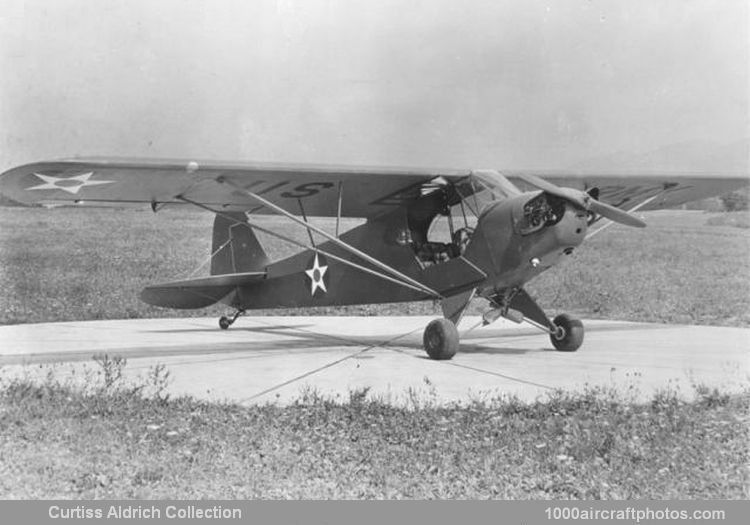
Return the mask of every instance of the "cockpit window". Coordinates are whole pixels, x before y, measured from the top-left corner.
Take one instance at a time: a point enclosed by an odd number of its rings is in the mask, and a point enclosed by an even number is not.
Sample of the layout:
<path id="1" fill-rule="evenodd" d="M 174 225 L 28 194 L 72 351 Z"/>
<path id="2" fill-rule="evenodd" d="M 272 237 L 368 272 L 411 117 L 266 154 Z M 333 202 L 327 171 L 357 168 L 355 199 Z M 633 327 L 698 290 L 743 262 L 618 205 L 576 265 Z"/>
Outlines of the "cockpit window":
<path id="1" fill-rule="evenodd" d="M 505 198 L 505 195 L 499 194 L 497 190 L 490 185 L 474 175 L 473 174 L 456 185 L 455 188 L 457 192 L 461 197 L 466 210 L 475 217 L 478 217 L 486 206 L 492 203 L 497 199 Z"/>
<path id="2" fill-rule="evenodd" d="M 424 266 L 448 261 L 463 254 L 470 241 L 475 229 L 476 219 L 466 214 L 460 205 L 449 208 L 447 215 L 437 214 L 427 228 L 426 236 L 417 234 L 418 238 L 424 238 L 424 242 L 411 242 L 417 258 Z"/>

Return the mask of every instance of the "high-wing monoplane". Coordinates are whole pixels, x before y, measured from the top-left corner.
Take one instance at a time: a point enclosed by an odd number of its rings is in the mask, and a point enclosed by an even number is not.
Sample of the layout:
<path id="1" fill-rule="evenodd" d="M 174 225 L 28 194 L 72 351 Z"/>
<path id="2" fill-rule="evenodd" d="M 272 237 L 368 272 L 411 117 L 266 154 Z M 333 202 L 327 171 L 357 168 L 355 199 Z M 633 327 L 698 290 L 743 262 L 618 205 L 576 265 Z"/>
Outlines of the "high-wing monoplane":
<path id="1" fill-rule="evenodd" d="M 575 351 L 583 344 L 583 323 L 564 313 L 551 320 L 523 286 L 571 254 L 593 232 L 592 225 L 603 228 L 611 221 L 634 227 L 646 226 L 633 212 L 670 207 L 734 190 L 747 184 L 747 175 L 642 175 L 482 170 L 448 170 L 212 163 L 154 160 L 75 159 L 28 164 L 9 170 L 0 177 L 0 193 L 17 202 L 30 205 L 150 206 L 155 213 L 166 206 L 197 206 L 214 214 L 210 276 L 147 286 L 140 296 L 147 303 L 167 308 L 196 309 L 223 302 L 234 312 L 219 319 L 220 328 L 228 329 L 242 313 L 254 309 L 325 306 L 435 300 L 441 303 L 443 317 L 429 323 L 424 332 L 424 348 L 432 359 L 451 359 L 459 348 L 458 322 L 472 300 L 479 297 L 490 304 L 482 319 L 488 324 L 500 317 L 528 323 L 549 334 L 553 346 L 559 351 Z M 301 248 L 299 254 L 270 262 L 255 232 L 264 232 Z M 307 230 L 310 242 L 301 242 L 255 220 L 256 215 L 277 214 Z M 328 231 L 308 221 L 310 217 L 335 217 L 335 231 Z M 345 218 L 366 219 L 361 225 L 340 234 L 340 223 Z M 444 238 L 436 238 L 434 224 L 443 217 L 448 227 Z"/>

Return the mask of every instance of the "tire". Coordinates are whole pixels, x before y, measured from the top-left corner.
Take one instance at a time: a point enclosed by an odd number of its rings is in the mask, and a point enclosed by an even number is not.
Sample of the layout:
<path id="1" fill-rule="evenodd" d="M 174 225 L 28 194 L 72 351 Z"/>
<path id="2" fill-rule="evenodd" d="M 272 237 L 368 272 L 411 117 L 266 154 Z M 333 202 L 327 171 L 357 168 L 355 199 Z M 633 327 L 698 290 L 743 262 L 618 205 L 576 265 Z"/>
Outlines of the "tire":
<path id="1" fill-rule="evenodd" d="M 566 314 L 561 314 L 554 318 L 553 323 L 558 329 L 559 334 L 551 334 L 550 339 L 556 350 L 560 351 L 571 352 L 577 351 L 582 344 L 584 339 L 584 328 L 581 321 Z"/>
<path id="2" fill-rule="evenodd" d="M 447 319 L 436 319 L 429 323 L 424 331 L 423 340 L 424 348 L 430 358 L 436 360 L 449 360 L 455 355 L 459 347 L 459 336 L 458 331 L 454 323 Z"/>
<path id="3" fill-rule="evenodd" d="M 232 324 L 229 318 L 225 316 L 222 316 L 219 320 L 219 325 L 222 330 L 224 330 L 228 329 L 231 324 Z"/>

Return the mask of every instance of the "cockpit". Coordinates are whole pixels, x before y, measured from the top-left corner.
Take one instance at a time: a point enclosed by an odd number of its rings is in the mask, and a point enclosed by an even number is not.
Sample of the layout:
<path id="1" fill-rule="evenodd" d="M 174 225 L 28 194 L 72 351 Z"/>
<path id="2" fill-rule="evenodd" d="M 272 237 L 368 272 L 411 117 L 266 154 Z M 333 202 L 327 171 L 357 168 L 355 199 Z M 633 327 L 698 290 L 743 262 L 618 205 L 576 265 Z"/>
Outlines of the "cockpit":
<path id="1" fill-rule="evenodd" d="M 513 229 L 519 234 L 524 236 L 532 234 L 561 221 L 565 213 L 566 205 L 563 199 L 542 191 L 531 192 L 527 199 L 515 198 L 521 196 L 482 178 L 473 175 L 454 185 L 442 184 L 432 184 L 429 191 L 420 198 L 408 211 L 408 227 L 404 232 L 404 238 L 398 243 L 411 246 L 418 261 L 423 266 L 443 263 L 462 255 L 470 242 L 479 218 L 489 205 L 509 199 L 514 201 L 512 212 Z"/>
<path id="2" fill-rule="evenodd" d="M 439 238 L 435 238 L 430 235 L 426 241 L 412 244 L 417 258 L 423 264 L 428 265 L 441 263 L 460 256 L 464 253 L 474 231 L 470 225 L 454 230 L 450 235 L 450 239 L 446 242 Z"/>
<path id="3" fill-rule="evenodd" d="M 408 241 L 419 263 L 424 267 L 442 263 L 463 255 L 474 233 L 478 215 L 482 206 L 476 195 L 485 188 L 470 188 L 470 194 L 473 198 L 471 203 L 467 202 L 461 187 L 452 185 L 433 186 L 431 188 L 437 188 L 421 198 L 408 212 Z"/>

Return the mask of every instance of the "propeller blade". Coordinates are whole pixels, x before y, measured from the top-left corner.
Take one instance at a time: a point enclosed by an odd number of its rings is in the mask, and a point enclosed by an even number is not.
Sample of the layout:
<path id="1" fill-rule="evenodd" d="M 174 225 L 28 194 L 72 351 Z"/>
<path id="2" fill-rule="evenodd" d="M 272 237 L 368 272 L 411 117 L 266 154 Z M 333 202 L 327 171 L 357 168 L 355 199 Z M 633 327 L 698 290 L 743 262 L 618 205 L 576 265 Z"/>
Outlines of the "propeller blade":
<path id="1" fill-rule="evenodd" d="M 592 199 L 589 204 L 592 211 L 610 220 L 629 226 L 643 228 L 647 224 L 630 213 L 600 201 L 594 200 Z"/>
<path id="2" fill-rule="evenodd" d="M 581 191 L 570 188 L 559 187 L 537 176 L 530 174 L 518 174 L 517 176 L 529 184 L 550 194 L 561 198 L 567 200 L 580 207 L 587 210 L 588 206 L 589 196 Z"/>
<path id="3" fill-rule="evenodd" d="M 563 196 L 558 194 L 562 188 L 551 183 L 535 175 L 526 173 L 519 173 L 515 175 L 521 179 L 530 184 L 538 188 L 548 192 L 554 195 Z"/>
<path id="4" fill-rule="evenodd" d="M 532 185 L 552 195 L 568 200 L 573 203 L 584 209 L 592 211 L 608 219 L 628 226 L 637 227 L 646 227 L 645 223 L 633 215 L 625 211 L 600 201 L 596 200 L 599 192 L 597 188 L 589 194 L 572 188 L 565 188 L 557 186 L 541 178 L 531 174 L 518 174 L 519 178 Z"/>

